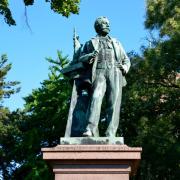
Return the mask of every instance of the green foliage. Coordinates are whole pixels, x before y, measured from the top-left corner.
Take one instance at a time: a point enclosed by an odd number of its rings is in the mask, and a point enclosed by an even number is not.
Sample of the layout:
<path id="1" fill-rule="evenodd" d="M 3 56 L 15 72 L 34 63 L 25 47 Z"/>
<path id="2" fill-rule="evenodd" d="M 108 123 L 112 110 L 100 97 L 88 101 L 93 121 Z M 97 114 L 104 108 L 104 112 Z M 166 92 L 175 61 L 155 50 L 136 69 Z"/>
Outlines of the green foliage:
<path id="1" fill-rule="evenodd" d="M 33 90 L 31 94 L 25 98 L 25 108 L 23 112 L 24 118 L 19 122 L 18 126 L 21 132 L 22 137 L 17 148 L 19 152 L 22 152 L 18 159 L 16 159 L 17 164 L 18 163 L 22 165 L 14 171 L 12 175 L 14 179 L 39 179 L 43 177 L 43 179 L 53 179 L 53 175 L 49 172 L 46 163 L 42 160 L 41 151 L 41 147 L 51 147 L 57 145 L 60 137 L 64 136 L 69 105 L 70 102 L 71 88 L 67 79 L 63 77 L 61 71 L 62 67 L 68 63 L 67 56 L 63 57 L 61 52 L 58 51 L 58 58 L 54 61 L 51 57 L 46 59 L 51 63 L 49 77 L 48 79 L 43 81 L 40 88 Z"/>
<path id="2" fill-rule="evenodd" d="M 24 0 L 24 4 L 27 6 L 29 5 L 33 5 L 34 4 L 34 0 Z"/>
<path id="3" fill-rule="evenodd" d="M 147 4 L 146 19 L 145 24 L 146 28 L 155 29 L 153 28 L 159 29 L 162 36 L 166 35 L 173 36 L 176 34 L 179 34 L 180 30 L 180 4 L 179 0 L 147 0 Z"/>
<path id="4" fill-rule="evenodd" d="M 4 177 L 4 179 L 8 179 L 9 177 L 10 169 L 14 170 L 12 169 L 14 168 L 13 161 L 14 157 L 17 155 L 17 151 L 15 154 L 14 147 L 18 144 L 14 144 L 19 137 L 19 131 L 16 124 L 16 119 L 12 120 L 11 118 L 11 114 L 8 108 L 3 107 L 3 100 L 4 98 L 8 98 L 13 94 L 19 91 L 19 88 L 16 86 L 20 83 L 16 81 L 6 81 L 6 78 L 7 74 L 11 68 L 11 64 L 6 63 L 8 60 L 6 55 L 4 54 L 5 55 L 1 55 L 0 62 L 0 168 Z"/>
<path id="5" fill-rule="evenodd" d="M 118 131 L 124 135 L 127 144 L 131 146 L 142 146 L 143 150 L 141 165 L 141 169 L 135 179 L 145 179 L 149 180 L 153 179 L 167 179 L 169 180 L 178 178 L 179 155 L 179 128 L 180 126 L 179 121 L 180 117 L 179 108 L 180 110 L 179 102 L 180 86 L 179 82 L 174 75 L 174 71 L 173 68 L 166 74 L 161 75 L 161 69 L 163 65 L 157 59 L 153 58 L 156 54 L 153 54 L 157 47 L 145 49 L 142 57 L 136 55 L 132 55 L 132 67 L 127 78 L 128 80 L 128 86 L 125 88 L 123 96 L 121 119 L 121 126 L 122 132 Z"/>
<path id="6" fill-rule="evenodd" d="M 134 179 L 138 179 L 153 180 L 158 179 L 175 180 L 179 178 L 180 141 L 179 140 L 180 125 L 179 121 L 180 117 L 180 108 L 179 101 L 180 87 L 179 70 L 180 66 L 179 59 L 180 52 L 179 43 L 179 14 L 178 10 L 179 6 L 179 1 L 171 0 L 172 1 L 164 0 L 147 0 L 147 18 L 145 22 L 147 28 L 151 30 L 155 29 L 159 31 L 161 36 L 159 39 L 151 38 L 152 45 L 148 47 L 143 47 L 141 56 L 132 53 L 130 54 L 132 65 L 131 69 L 127 77 L 128 81 L 128 85 L 124 92 L 122 107 L 121 122 L 122 132 L 119 128 L 119 133 L 123 133 L 125 137 L 126 143 L 132 146 L 142 146 L 143 150 L 142 156 L 141 167 L 138 172 L 138 173 Z M 173 24 L 169 24 L 172 20 Z"/>
<path id="7" fill-rule="evenodd" d="M 61 14 L 66 17 L 69 17 L 70 13 L 77 14 L 79 11 L 79 6 L 80 0 L 60 0 L 62 1 L 58 0 L 46 0 L 46 2 L 50 2 L 51 4 L 51 9 L 55 12 L 59 14 Z"/>
<path id="8" fill-rule="evenodd" d="M 16 81 L 5 81 L 7 73 L 8 73 L 11 68 L 12 64 L 7 64 L 8 59 L 6 55 L 4 53 L 2 56 L 1 54 L 0 65 L 0 100 L 1 104 L 3 102 L 3 98 L 9 98 L 11 94 L 17 93 L 20 89 L 21 88 L 12 88 L 18 84 L 20 83 Z"/>
<path id="9" fill-rule="evenodd" d="M 2 171 L 2 175 L 4 179 L 19 179 L 17 180 L 26 179 L 53 179 L 53 175 L 50 171 L 49 173 L 47 164 L 42 160 L 41 147 L 51 147 L 57 145 L 59 142 L 59 137 L 64 136 L 65 129 L 71 90 L 71 88 L 67 79 L 62 76 L 61 69 L 68 63 L 67 56 L 63 57 L 61 52 L 58 51 L 58 58 L 54 61 L 51 57 L 46 59 L 51 63 L 49 77 L 48 79 L 43 81 L 41 88 L 33 90 L 31 94 L 25 98 L 24 98 L 26 102 L 24 110 L 19 110 L 11 112 L 6 108 L 1 108 L 0 111 L 0 150 L 0 168 Z M 1 59 L 0 70 L 1 79 L 4 80 L 8 70 L 10 69 L 11 65 L 3 65 L 7 61 L 7 57 L 4 54 Z M 4 90 L 1 85 L 1 90 L 5 93 L 0 97 L 2 99 L 5 95 L 4 94 L 9 94 L 15 93 L 14 89 L 11 93 Z M 10 85 L 15 85 L 15 83 Z"/>
<path id="10" fill-rule="evenodd" d="M 16 25 L 16 23 L 12 16 L 11 12 L 9 8 L 9 5 L 8 0 L 1 0 L 0 3 L 0 13 L 3 17 L 4 15 L 5 22 L 9 25 Z"/>
<path id="11" fill-rule="evenodd" d="M 32 94 L 25 98 L 26 103 L 25 107 L 25 111 L 30 115 L 30 124 L 33 131 L 32 133 L 38 133 L 38 136 L 42 138 L 43 141 L 41 143 L 45 144 L 45 146 L 53 146 L 59 142 L 58 137 L 63 136 L 65 128 L 66 122 L 66 118 L 68 103 L 71 89 L 67 80 L 65 79 L 60 71 L 62 67 L 67 61 L 67 57 L 63 57 L 59 51 L 58 54 L 58 59 L 54 61 L 51 57 L 46 59 L 50 62 L 53 63 L 50 69 L 49 79 L 44 81 L 42 84 L 42 87 L 35 90 L 33 90 Z"/>
<path id="12" fill-rule="evenodd" d="M 45 2 L 49 2 L 51 6 L 51 9 L 55 12 L 62 15 L 62 16 L 69 17 L 71 13 L 74 14 L 78 14 L 79 12 L 79 8 L 80 0 L 45 0 Z M 4 17 L 5 21 L 9 26 L 14 25 L 16 25 L 15 19 L 14 21 L 10 8 L 9 10 L 9 0 L 1 0 L 0 3 L 0 14 Z M 34 5 L 34 0 L 24 0 L 24 4 L 25 6 Z"/>

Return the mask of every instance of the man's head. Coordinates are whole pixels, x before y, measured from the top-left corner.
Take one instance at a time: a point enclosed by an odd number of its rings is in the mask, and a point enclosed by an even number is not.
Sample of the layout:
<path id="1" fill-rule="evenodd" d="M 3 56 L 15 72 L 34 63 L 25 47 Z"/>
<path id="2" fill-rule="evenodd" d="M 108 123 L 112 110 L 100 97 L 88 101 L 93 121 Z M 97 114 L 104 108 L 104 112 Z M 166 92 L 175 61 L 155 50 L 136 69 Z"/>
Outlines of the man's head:
<path id="1" fill-rule="evenodd" d="M 94 25 L 94 27 L 96 31 L 99 35 L 101 35 L 105 36 L 106 35 L 110 32 L 109 21 L 106 17 L 100 16 L 102 17 L 98 17 L 95 22 Z"/>

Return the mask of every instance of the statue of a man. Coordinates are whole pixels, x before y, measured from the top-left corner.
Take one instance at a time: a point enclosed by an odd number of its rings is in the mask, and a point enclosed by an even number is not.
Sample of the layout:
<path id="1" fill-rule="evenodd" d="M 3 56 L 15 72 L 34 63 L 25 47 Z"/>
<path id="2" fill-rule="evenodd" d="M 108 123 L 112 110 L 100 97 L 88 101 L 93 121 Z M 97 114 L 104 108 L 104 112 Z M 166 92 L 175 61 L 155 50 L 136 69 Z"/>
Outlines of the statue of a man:
<path id="1" fill-rule="evenodd" d="M 94 137 L 92 136 L 98 137 L 99 133 L 98 127 L 101 111 L 102 102 L 105 95 L 106 97 L 106 102 L 107 108 L 106 113 L 107 129 L 105 133 L 107 137 L 115 137 L 119 123 L 120 114 L 120 110 L 122 91 L 122 87 L 126 85 L 125 74 L 129 71 L 130 65 L 130 61 L 123 48 L 119 41 L 109 36 L 110 28 L 108 19 L 105 17 L 100 17 L 96 19 L 94 26 L 97 33 L 97 36 L 93 38 L 89 41 L 85 43 L 81 56 L 79 60 L 91 68 L 91 96 L 87 112 L 87 126 L 83 136 Z"/>

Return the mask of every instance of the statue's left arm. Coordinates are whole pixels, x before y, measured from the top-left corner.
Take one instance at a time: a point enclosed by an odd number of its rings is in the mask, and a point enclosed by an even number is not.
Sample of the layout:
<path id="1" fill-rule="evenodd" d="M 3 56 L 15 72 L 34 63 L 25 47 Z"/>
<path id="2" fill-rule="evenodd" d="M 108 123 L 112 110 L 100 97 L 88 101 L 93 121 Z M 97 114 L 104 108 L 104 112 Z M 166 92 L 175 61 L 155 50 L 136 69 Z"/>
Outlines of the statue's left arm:
<path id="1" fill-rule="evenodd" d="M 131 65 L 130 60 L 125 51 L 120 42 L 118 42 L 119 49 L 119 53 L 122 65 L 122 67 L 124 71 L 125 74 L 127 74 Z"/>
<path id="2" fill-rule="evenodd" d="M 117 62 L 117 67 L 122 70 L 123 75 L 127 74 L 131 65 L 130 61 L 124 49 L 121 44 L 117 39 L 113 38 L 112 37 L 113 47 L 114 48 Z"/>

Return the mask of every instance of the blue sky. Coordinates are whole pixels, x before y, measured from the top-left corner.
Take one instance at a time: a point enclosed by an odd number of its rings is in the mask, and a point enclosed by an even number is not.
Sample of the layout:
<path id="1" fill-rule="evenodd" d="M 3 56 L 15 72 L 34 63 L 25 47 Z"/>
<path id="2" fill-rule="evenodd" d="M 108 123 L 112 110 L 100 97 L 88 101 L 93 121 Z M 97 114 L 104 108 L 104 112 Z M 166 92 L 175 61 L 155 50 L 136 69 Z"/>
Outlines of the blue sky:
<path id="1" fill-rule="evenodd" d="M 0 17 L 0 55 L 6 53 L 10 62 L 12 63 L 12 68 L 7 77 L 7 80 L 16 80 L 21 82 L 21 90 L 18 94 L 14 95 L 9 99 L 5 100 L 4 105 L 8 107 L 12 110 L 23 107 L 24 101 L 22 98 L 26 96 L 32 92 L 32 90 L 41 87 L 40 82 L 47 79 L 49 71 L 48 69 L 49 65 L 45 58 L 48 57 L 57 58 L 57 50 L 61 50 L 64 55 L 68 55 L 71 59 L 73 51 L 73 28 L 75 26 L 81 42 L 83 44 L 92 37 L 96 35 L 93 26 L 95 19 L 100 16 L 106 16 L 110 21 L 111 30 L 110 35 L 117 38 L 122 44 L 127 52 L 133 50 L 140 52 L 140 46 L 144 43 L 144 39 L 148 33 L 144 28 L 145 12 L 145 0 L 82 0 L 80 7 L 80 11 L 79 15 L 71 15 L 68 19 L 60 15 L 53 12 L 50 8 L 50 4 L 45 2 L 45 0 L 36 0 L 34 5 L 27 8 L 27 12 L 29 21 L 32 31 L 31 33 L 25 23 L 24 8 L 22 1 L 10 0 L 10 7 L 17 24 L 18 25 L 9 27 L 4 21 L 2 17 Z"/>

